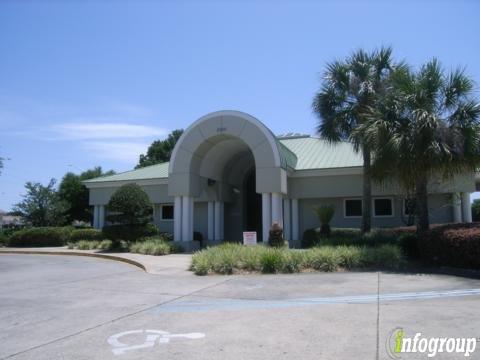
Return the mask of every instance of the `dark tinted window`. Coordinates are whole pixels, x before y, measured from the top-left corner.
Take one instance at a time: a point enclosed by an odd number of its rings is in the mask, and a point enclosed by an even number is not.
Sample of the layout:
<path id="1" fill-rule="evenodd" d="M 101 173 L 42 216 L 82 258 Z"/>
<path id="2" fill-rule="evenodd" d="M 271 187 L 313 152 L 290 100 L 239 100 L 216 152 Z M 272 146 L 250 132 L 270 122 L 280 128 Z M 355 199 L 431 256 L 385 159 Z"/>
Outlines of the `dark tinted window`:
<path id="1" fill-rule="evenodd" d="M 391 199 L 376 199 L 375 198 L 374 203 L 375 216 L 389 216 L 393 215 L 392 203 Z"/>
<path id="2" fill-rule="evenodd" d="M 162 220 L 172 220 L 174 215 L 174 207 L 171 205 L 165 205 L 163 206 L 162 207 Z"/>
<path id="3" fill-rule="evenodd" d="M 345 200 L 345 216 L 348 217 L 358 216 L 362 216 L 362 200 L 358 199 L 359 200 Z"/>

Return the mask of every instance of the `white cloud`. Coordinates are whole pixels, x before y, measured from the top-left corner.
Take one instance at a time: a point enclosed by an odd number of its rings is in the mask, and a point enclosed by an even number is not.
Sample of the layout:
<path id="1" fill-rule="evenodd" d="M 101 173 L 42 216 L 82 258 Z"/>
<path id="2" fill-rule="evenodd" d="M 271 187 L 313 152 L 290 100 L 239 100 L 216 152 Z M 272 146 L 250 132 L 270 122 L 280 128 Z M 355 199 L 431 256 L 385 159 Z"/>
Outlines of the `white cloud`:
<path id="1" fill-rule="evenodd" d="M 111 142 L 103 141 L 88 141 L 82 143 L 82 147 L 87 151 L 88 151 L 90 156 L 94 156 L 98 158 L 123 162 L 131 164 L 137 164 L 140 153 L 144 153 L 150 144 L 142 142 L 129 142 L 109 141 Z"/>
<path id="2" fill-rule="evenodd" d="M 151 126 L 131 124 L 126 123 L 88 122 L 83 123 L 79 122 L 72 122 L 53 125 L 51 129 L 60 139 L 71 140 L 109 139 L 145 138 L 164 136 L 168 133 L 167 130 L 160 128 Z"/>

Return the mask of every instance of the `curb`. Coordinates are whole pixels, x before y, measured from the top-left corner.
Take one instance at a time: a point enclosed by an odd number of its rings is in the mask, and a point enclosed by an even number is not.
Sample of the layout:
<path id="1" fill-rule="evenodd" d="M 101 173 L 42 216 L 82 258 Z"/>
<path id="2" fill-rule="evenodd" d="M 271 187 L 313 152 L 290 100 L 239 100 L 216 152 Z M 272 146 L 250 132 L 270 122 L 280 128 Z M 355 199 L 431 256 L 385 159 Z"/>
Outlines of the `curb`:
<path id="1" fill-rule="evenodd" d="M 137 267 L 148 273 L 147 268 L 141 263 L 134 260 L 113 255 L 100 254 L 96 253 L 85 253 L 75 252 L 55 251 L 57 252 L 49 251 L 32 251 L 10 250 L 0 250 L 0 254 L 16 254 L 39 255 L 58 255 L 79 256 L 92 257 L 110 260 L 114 261 L 123 262 Z"/>

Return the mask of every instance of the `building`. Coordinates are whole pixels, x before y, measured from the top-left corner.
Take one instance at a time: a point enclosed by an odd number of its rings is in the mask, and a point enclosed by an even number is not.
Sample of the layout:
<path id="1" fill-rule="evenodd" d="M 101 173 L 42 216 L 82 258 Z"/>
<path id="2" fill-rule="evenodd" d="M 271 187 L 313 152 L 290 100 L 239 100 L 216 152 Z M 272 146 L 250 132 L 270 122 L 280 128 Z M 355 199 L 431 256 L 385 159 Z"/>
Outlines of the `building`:
<path id="1" fill-rule="evenodd" d="M 263 124 L 251 115 L 236 111 L 219 111 L 204 116 L 187 128 L 175 147 L 170 162 L 151 166 L 119 174 L 89 180 L 84 182 L 90 191 L 90 204 L 94 206 L 94 227 L 101 228 L 105 223 L 105 207 L 114 191 L 121 185 L 133 182 L 143 187 L 154 205 L 154 220 L 161 231 L 172 232 L 176 241 L 181 241 L 185 249 L 194 248 L 194 232 L 200 232 L 209 245 L 218 243 L 225 239 L 239 241 L 242 237 L 242 231 L 257 231 L 259 240 L 266 238 L 272 221 L 283 224 L 285 237 L 293 247 L 298 245 L 304 230 L 320 226 L 312 207 L 321 204 L 333 204 L 336 210 L 331 225 L 335 227 L 360 227 L 362 206 L 362 156 L 355 153 L 351 144 L 346 142 L 333 145 L 319 138 L 293 134 L 277 137 Z M 457 222 L 471 222 L 470 194 L 476 190 L 475 173 L 470 173 L 447 180 L 438 179 L 429 184 L 430 221 L 434 223 Z M 372 225 L 376 227 L 402 226 L 408 214 L 408 202 L 394 182 L 386 184 L 373 184 Z"/>
<path id="2" fill-rule="evenodd" d="M 0 229 L 14 228 L 18 228 L 19 227 L 24 226 L 24 222 L 21 216 L 14 215 L 10 215 L 6 212 L 2 210 L 0 210 Z"/>

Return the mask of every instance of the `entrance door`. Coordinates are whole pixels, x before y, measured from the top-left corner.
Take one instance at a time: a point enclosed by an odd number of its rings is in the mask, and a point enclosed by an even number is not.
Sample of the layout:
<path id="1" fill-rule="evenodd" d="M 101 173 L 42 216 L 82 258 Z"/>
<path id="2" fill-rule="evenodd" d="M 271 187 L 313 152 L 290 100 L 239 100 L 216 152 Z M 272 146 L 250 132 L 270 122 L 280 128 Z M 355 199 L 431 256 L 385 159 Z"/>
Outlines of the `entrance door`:
<path id="1" fill-rule="evenodd" d="M 256 231 L 258 241 L 262 241 L 262 199 L 261 194 L 256 193 L 256 182 L 255 169 L 252 169 L 247 175 L 244 182 L 244 231 Z"/>

